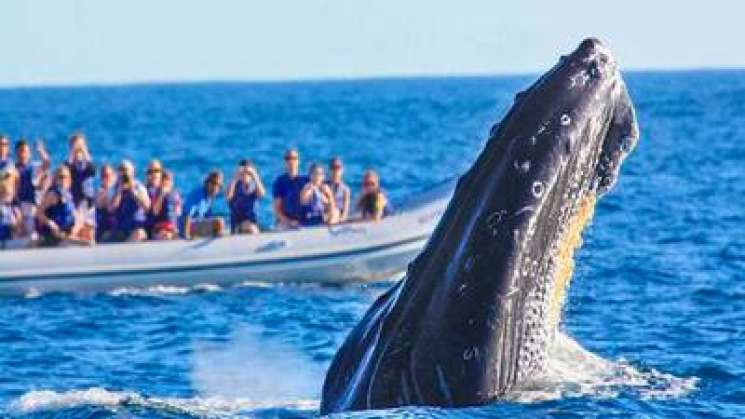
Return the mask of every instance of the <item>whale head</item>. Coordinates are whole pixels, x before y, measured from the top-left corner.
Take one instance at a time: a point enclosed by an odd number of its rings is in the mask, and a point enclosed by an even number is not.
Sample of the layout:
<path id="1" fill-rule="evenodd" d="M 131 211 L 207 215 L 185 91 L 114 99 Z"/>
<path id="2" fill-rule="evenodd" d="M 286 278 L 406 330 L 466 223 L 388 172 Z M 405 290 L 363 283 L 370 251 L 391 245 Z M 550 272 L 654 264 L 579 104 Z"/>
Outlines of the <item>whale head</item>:
<path id="1" fill-rule="evenodd" d="M 543 372 L 547 348 L 558 326 L 566 291 L 572 275 L 574 250 L 580 245 L 582 229 L 592 218 L 595 201 L 614 185 L 622 162 L 635 145 L 639 134 L 634 109 L 614 57 L 599 40 L 588 39 L 518 96 L 503 120 L 492 128 L 490 137 L 475 163 L 459 180 L 450 204 L 422 253 L 410 264 L 406 277 L 375 303 L 338 352 L 326 378 L 321 412 L 412 405 L 460 406 L 481 404 L 500 397 L 516 385 Z"/>

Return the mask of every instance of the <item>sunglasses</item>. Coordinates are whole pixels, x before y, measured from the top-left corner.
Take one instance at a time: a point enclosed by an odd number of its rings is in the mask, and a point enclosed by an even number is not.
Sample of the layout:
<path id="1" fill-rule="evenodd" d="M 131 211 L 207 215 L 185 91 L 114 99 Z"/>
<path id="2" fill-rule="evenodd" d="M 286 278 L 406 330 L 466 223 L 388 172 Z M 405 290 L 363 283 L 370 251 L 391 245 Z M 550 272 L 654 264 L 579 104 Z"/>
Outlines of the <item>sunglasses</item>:
<path id="1" fill-rule="evenodd" d="M 291 156 L 285 156 L 285 160 L 288 161 L 293 161 L 298 160 L 298 156 L 294 155 L 289 155 Z"/>
<path id="2" fill-rule="evenodd" d="M 333 165 L 330 167 L 334 170 L 339 170 L 343 168 L 343 166 L 341 165 Z"/>
<path id="3" fill-rule="evenodd" d="M 371 181 L 365 181 L 364 183 L 363 181 L 363 186 L 368 187 L 373 187 L 378 185 L 375 182 Z"/>
<path id="4" fill-rule="evenodd" d="M 57 174 L 56 179 L 61 180 L 68 179 L 71 177 L 68 175 L 58 175 Z"/>
<path id="5" fill-rule="evenodd" d="M 152 174 L 161 173 L 161 170 L 159 169 L 149 169 L 147 172 L 147 174 Z"/>

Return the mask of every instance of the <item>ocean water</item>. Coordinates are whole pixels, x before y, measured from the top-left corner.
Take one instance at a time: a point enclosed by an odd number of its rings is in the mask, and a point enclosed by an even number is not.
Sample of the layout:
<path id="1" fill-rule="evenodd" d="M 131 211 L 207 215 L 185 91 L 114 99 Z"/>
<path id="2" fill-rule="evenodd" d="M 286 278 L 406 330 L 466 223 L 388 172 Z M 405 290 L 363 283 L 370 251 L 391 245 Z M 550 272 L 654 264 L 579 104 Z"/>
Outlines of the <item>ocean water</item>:
<path id="1" fill-rule="evenodd" d="M 518 389 L 507 401 L 466 409 L 411 408 L 359 413 L 354 417 L 536 417 L 632 416 L 649 417 L 745 417 L 745 71 L 630 73 L 625 76 L 638 111 L 642 137 L 638 147 L 627 161 L 616 189 L 598 204 L 593 224 L 585 233 L 559 339 L 552 347 L 548 375 L 533 387 Z M 0 417 L 188 417 L 195 416 L 316 417 L 324 371 L 346 334 L 390 282 L 344 286 L 243 284 L 221 289 L 205 278 L 202 285 L 190 288 L 173 286 L 129 287 L 98 293 L 32 294 L 0 297 Z M 205 84 L 0 90 L 0 130 L 17 136 L 44 137 L 53 153 L 61 159 L 67 134 L 79 128 L 87 132 L 95 159 L 113 162 L 128 156 L 140 167 L 156 156 L 177 173 L 177 185 L 186 192 L 212 166 L 230 173 L 239 157 L 253 158 L 268 184 L 282 169 L 282 150 L 290 143 L 300 148 L 304 165 L 338 154 L 346 158 L 348 179 L 356 191 L 362 170 L 377 167 L 390 194 L 397 199 L 465 170 L 480 150 L 489 128 L 508 108 L 514 94 L 534 78 L 525 77 L 243 84 Z M 263 223 L 271 222 L 266 202 L 261 213 Z"/>

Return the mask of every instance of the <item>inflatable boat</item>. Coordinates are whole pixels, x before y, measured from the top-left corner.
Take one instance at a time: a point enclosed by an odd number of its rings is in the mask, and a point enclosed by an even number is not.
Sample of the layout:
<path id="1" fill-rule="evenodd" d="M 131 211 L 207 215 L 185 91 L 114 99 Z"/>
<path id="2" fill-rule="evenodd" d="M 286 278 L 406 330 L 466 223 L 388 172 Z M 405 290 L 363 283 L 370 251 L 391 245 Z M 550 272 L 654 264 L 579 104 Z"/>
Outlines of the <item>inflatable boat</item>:
<path id="1" fill-rule="evenodd" d="M 0 293 L 14 293 L 108 289 L 121 286 L 148 286 L 158 284 L 189 285 L 204 283 L 224 285 L 249 281 L 272 282 L 307 282 L 338 283 L 377 280 L 401 273 L 423 247 L 445 209 L 454 188 L 454 182 L 448 181 L 399 205 L 397 213 L 378 222 L 352 222 L 338 225 L 285 231 L 269 231 L 256 236 L 238 235 L 209 239 L 132 243 L 102 244 L 89 247 L 59 247 L 0 251 Z"/>

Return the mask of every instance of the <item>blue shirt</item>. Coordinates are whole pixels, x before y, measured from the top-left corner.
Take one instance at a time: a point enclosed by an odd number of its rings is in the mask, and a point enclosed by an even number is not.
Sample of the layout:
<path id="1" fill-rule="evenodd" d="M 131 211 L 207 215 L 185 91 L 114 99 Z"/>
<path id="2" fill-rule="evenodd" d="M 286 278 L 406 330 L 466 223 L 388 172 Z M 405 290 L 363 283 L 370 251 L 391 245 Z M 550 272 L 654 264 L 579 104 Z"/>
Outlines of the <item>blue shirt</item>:
<path id="1" fill-rule="evenodd" d="M 183 218 L 189 217 L 193 220 L 201 220 L 215 216 L 222 215 L 227 213 L 227 206 L 224 198 L 222 194 L 212 197 L 208 196 L 204 186 L 200 186 L 191 192 L 185 201 L 183 209 Z"/>
<path id="2" fill-rule="evenodd" d="M 286 173 L 279 176 L 275 181 L 273 185 L 273 198 L 282 198 L 282 209 L 285 215 L 294 220 L 299 220 L 301 216 L 300 193 L 305 184 L 309 181 L 308 176 L 300 175 L 292 178 Z"/>

